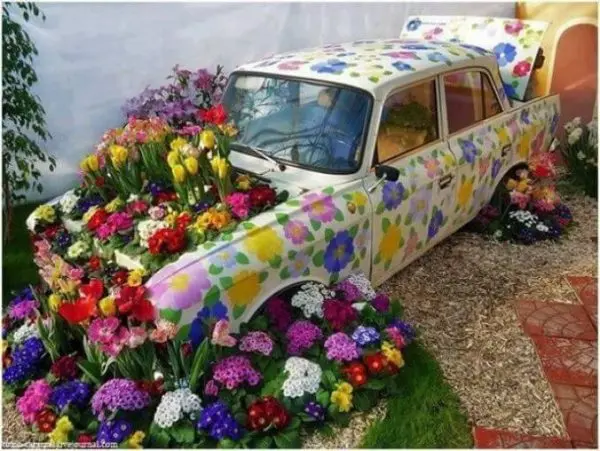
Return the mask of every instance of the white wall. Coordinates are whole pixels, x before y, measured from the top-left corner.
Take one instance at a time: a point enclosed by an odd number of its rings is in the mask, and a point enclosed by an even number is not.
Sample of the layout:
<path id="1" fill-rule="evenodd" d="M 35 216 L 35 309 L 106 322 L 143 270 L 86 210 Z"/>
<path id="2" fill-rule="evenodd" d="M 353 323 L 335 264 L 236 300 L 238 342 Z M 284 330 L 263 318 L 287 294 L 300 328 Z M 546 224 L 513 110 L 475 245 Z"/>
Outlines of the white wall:
<path id="1" fill-rule="evenodd" d="M 120 108 L 126 98 L 136 95 L 147 85 L 157 86 L 163 83 L 171 68 L 178 63 L 189 70 L 204 67 L 214 69 L 218 63 L 224 65 L 227 71 L 242 63 L 254 60 L 269 54 L 329 43 L 359 39 L 398 36 L 406 16 L 414 14 L 467 15 L 514 17 L 514 3 L 369 3 L 359 4 L 329 3 L 99 3 L 80 4 L 67 3 L 40 3 L 47 20 L 43 23 L 36 22 L 25 25 L 40 51 L 35 64 L 40 83 L 35 88 L 47 113 L 48 128 L 53 137 L 46 148 L 57 157 L 58 165 L 54 173 L 44 173 L 43 183 L 46 191 L 40 196 L 31 192 L 30 199 L 47 198 L 59 194 L 76 183 L 78 163 L 81 157 L 90 151 L 105 130 L 120 125 L 123 118 Z"/>

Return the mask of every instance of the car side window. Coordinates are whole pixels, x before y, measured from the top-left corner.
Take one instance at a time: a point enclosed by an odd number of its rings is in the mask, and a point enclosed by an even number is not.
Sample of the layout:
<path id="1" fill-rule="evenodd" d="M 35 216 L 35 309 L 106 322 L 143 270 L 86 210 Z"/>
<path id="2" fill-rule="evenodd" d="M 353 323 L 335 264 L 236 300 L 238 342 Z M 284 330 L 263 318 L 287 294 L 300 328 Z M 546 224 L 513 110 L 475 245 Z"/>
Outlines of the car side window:
<path id="1" fill-rule="evenodd" d="M 434 79 L 393 93 L 389 96 L 384 105 L 377 137 L 377 143 L 375 159 L 376 163 L 383 163 L 430 142 L 437 140 L 439 136 L 437 114 L 436 87 Z"/>
<path id="2" fill-rule="evenodd" d="M 502 108 L 487 74 L 480 71 L 465 71 L 448 74 L 443 77 L 445 93 L 446 111 L 449 135 L 455 133 L 496 115 L 502 112 Z"/>

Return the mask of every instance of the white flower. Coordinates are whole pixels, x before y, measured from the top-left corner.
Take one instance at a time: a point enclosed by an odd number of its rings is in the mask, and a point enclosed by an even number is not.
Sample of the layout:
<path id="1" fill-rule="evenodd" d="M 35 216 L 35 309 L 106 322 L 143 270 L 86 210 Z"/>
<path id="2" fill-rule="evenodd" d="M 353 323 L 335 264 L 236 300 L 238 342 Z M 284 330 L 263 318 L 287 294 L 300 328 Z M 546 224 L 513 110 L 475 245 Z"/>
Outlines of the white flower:
<path id="1" fill-rule="evenodd" d="M 582 129 L 580 128 L 576 128 L 570 132 L 567 139 L 569 144 L 572 145 L 576 143 L 581 137 L 582 133 Z"/>
<path id="2" fill-rule="evenodd" d="M 13 334 L 12 340 L 16 344 L 22 343 L 24 341 L 32 337 L 39 337 L 38 329 L 36 323 L 32 322 L 33 323 L 26 323 L 19 327 Z"/>
<path id="3" fill-rule="evenodd" d="M 573 126 L 575 127 L 579 127 L 581 124 L 581 117 L 575 117 L 572 121 Z"/>
<path id="4" fill-rule="evenodd" d="M 376 293 L 371 284 L 370 280 L 366 277 L 364 273 L 360 272 L 355 274 L 352 274 L 346 279 L 358 288 L 367 301 L 370 301 L 376 297 Z"/>
<path id="5" fill-rule="evenodd" d="M 314 315 L 320 318 L 323 318 L 323 303 L 326 299 L 330 299 L 335 296 L 335 292 L 326 288 L 325 285 L 317 283 L 310 282 L 301 286 L 299 291 L 293 295 L 291 302 L 292 306 L 299 308 L 302 310 L 305 317 L 309 318 Z"/>
<path id="6" fill-rule="evenodd" d="M 84 241 L 77 241 L 71 245 L 67 250 L 67 256 L 72 259 L 77 259 L 87 254 L 90 249 L 88 243 Z"/>
<path id="7" fill-rule="evenodd" d="M 538 223 L 536 227 L 537 230 L 544 233 L 549 231 L 549 229 L 546 225 L 542 223 Z"/>
<path id="8" fill-rule="evenodd" d="M 154 421 L 160 428 L 168 428 L 172 426 L 186 415 L 194 417 L 202 408 L 200 398 L 196 395 L 188 388 L 181 388 L 164 394 L 155 412 Z"/>
<path id="9" fill-rule="evenodd" d="M 59 202 L 62 212 L 66 214 L 70 214 L 75 207 L 79 199 L 79 197 L 73 191 L 69 191 L 64 194 L 61 198 Z"/>
<path id="10" fill-rule="evenodd" d="M 322 370 L 319 365 L 301 357 L 291 357 L 286 360 L 284 370 L 288 373 L 288 377 L 284 382 L 282 386 L 284 396 L 294 398 L 303 396 L 306 393 L 315 394 L 318 390 L 322 375 Z"/>
<path id="11" fill-rule="evenodd" d="M 567 122 L 564 126 L 565 131 L 568 133 L 570 133 L 574 128 L 574 126 L 572 122 Z"/>
<path id="12" fill-rule="evenodd" d="M 127 200 L 127 202 L 132 202 L 136 201 L 140 198 L 139 195 L 134 194 L 130 194 L 130 195 Z"/>
<path id="13" fill-rule="evenodd" d="M 147 248 L 148 246 L 148 239 L 158 230 L 162 228 L 167 228 L 169 224 L 165 221 L 159 220 L 148 219 L 140 222 L 137 227 L 140 239 L 140 245 Z"/>
<path id="14" fill-rule="evenodd" d="M 576 157 L 580 160 L 584 160 L 586 155 L 585 154 L 584 152 L 580 151 L 576 154 Z"/>

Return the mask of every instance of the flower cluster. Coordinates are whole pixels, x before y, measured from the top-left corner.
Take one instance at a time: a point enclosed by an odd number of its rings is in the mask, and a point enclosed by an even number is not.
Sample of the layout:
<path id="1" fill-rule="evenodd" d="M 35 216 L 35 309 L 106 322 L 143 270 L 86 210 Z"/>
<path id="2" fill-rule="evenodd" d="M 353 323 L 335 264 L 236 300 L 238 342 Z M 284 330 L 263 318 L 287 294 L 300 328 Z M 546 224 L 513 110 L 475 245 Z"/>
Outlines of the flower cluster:
<path id="1" fill-rule="evenodd" d="M 320 422 L 324 421 L 325 417 L 325 408 L 320 404 L 314 401 L 309 401 L 304 408 L 304 412 L 308 415 L 313 418 L 317 421 Z"/>
<path id="2" fill-rule="evenodd" d="M 377 295 L 377 294 L 373 288 L 370 281 L 364 273 L 360 272 L 349 275 L 345 281 L 351 284 L 359 290 L 363 298 L 368 301 L 372 301 Z"/>
<path id="3" fill-rule="evenodd" d="M 91 396 L 92 391 L 90 385 L 84 382 L 77 380 L 65 382 L 64 383 L 56 387 L 53 392 L 51 398 L 51 403 L 60 411 L 71 405 L 82 409 L 85 408 Z"/>
<path id="4" fill-rule="evenodd" d="M 273 297 L 266 302 L 265 312 L 272 326 L 276 328 L 279 332 L 283 332 L 289 327 L 292 322 L 292 311 L 288 302 L 279 297 Z"/>
<path id="5" fill-rule="evenodd" d="M 326 299 L 331 299 L 335 296 L 335 292 L 318 283 L 310 282 L 301 286 L 299 291 L 292 296 L 291 305 L 300 309 L 301 309 L 305 317 L 309 318 L 313 315 L 323 319 L 323 304 Z"/>
<path id="6" fill-rule="evenodd" d="M 168 428 L 172 426 L 186 415 L 192 416 L 198 413 L 201 409 L 201 399 L 188 388 L 180 388 L 170 392 L 168 392 L 163 395 L 154 415 L 154 421 L 160 428 Z"/>
<path id="7" fill-rule="evenodd" d="M 46 380 L 40 379 L 33 382 L 28 386 L 23 395 L 17 402 L 17 407 L 25 423 L 30 424 L 34 422 L 37 414 L 45 408 L 49 401 L 53 390 Z"/>
<path id="8" fill-rule="evenodd" d="M 133 426 L 129 421 L 122 419 L 117 420 L 108 420 L 101 423 L 98 429 L 97 442 L 103 445 L 116 443 L 117 445 L 126 439 L 133 431 Z"/>
<path id="9" fill-rule="evenodd" d="M 338 332 L 327 338 L 324 345 L 327 352 L 326 355 L 329 360 L 335 360 L 339 362 L 350 361 L 358 358 L 359 354 L 356 344 L 348 335 L 342 332 Z"/>
<path id="10" fill-rule="evenodd" d="M 351 305 L 343 301 L 335 299 L 328 299 L 323 304 L 323 315 L 334 330 L 339 331 L 344 329 L 351 323 L 357 320 L 358 316 L 357 310 Z"/>
<path id="11" fill-rule="evenodd" d="M 35 373 L 40 362 L 45 353 L 45 349 L 41 340 L 36 337 L 31 337 L 23 342 L 20 346 L 15 349 L 12 354 L 12 364 L 6 368 L 3 374 L 3 379 L 5 383 L 12 384 L 20 382 L 28 379 Z"/>
<path id="12" fill-rule="evenodd" d="M 214 380 L 224 385 L 227 389 L 232 390 L 237 388 L 245 382 L 252 386 L 257 385 L 261 379 L 260 373 L 253 368 L 250 359 L 245 356 L 232 356 L 224 359 L 215 364 L 213 371 L 213 376 Z"/>
<path id="13" fill-rule="evenodd" d="M 380 338 L 379 332 L 373 327 L 368 327 L 361 325 L 356 328 L 352 334 L 352 338 L 358 345 L 362 347 L 370 345 L 379 342 Z"/>
<path id="14" fill-rule="evenodd" d="M 363 385 L 367 382 L 367 369 L 363 363 L 359 362 L 352 362 L 343 368 L 342 372 L 348 379 L 353 387 L 359 387 Z"/>
<path id="15" fill-rule="evenodd" d="M 101 420 L 105 418 L 107 411 L 111 413 L 118 411 L 135 411 L 140 410 L 147 406 L 150 401 L 150 397 L 145 391 L 139 390 L 135 382 L 127 379 L 111 379 L 102 385 L 93 396 L 91 402 L 92 411 Z"/>
<path id="16" fill-rule="evenodd" d="M 232 440 L 239 440 L 243 434 L 243 430 L 238 423 L 233 417 L 228 407 L 222 401 L 218 401 L 204 408 L 197 423 L 198 429 L 207 431 L 212 438 L 216 440 L 221 440 L 224 438 L 228 438 Z"/>
<path id="17" fill-rule="evenodd" d="M 331 393 L 330 400 L 337 407 L 340 412 L 348 412 L 352 408 L 353 394 L 353 386 L 346 382 L 336 383 L 336 389 Z"/>
<path id="18" fill-rule="evenodd" d="M 303 358 L 297 357 L 291 357 L 286 360 L 284 370 L 289 374 L 282 386 L 284 396 L 294 398 L 303 396 L 306 393 L 314 394 L 318 390 L 322 375 L 322 371 L 319 365 Z"/>
<path id="19" fill-rule="evenodd" d="M 283 429 L 289 424 L 291 417 L 280 402 L 276 399 L 272 397 L 265 397 L 252 402 L 248 408 L 248 429 L 256 431 L 261 431 L 271 427 L 275 429 Z"/>
<path id="20" fill-rule="evenodd" d="M 66 443 L 69 439 L 70 433 L 75 428 L 67 416 L 63 416 L 57 421 L 54 429 L 49 435 L 50 442 L 54 444 Z"/>
<path id="21" fill-rule="evenodd" d="M 318 326 L 306 320 L 298 320 L 290 326 L 286 333 L 286 337 L 288 341 L 287 346 L 287 353 L 294 356 L 300 355 L 305 351 L 309 349 L 323 337 L 322 332 Z"/>
<path id="22" fill-rule="evenodd" d="M 581 188 L 588 196 L 597 197 L 598 146 L 598 126 L 596 117 L 595 116 L 589 124 L 582 124 L 581 118 L 577 117 L 564 126 L 567 137 L 567 145 L 562 147 L 562 152 L 563 158 L 569 171 L 569 176 L 574 185 Z"/>
<path id="23" fill-rule="evenodd" d="M 247 352 L 256 352 L 266 356 L 270 355 L 273 349 L 273 342 L 267 333 L 260 331 L 251 331 L 240 340 L 239 350 Z"/>
<path id="24" fill-rule="evenodd" d="M 13 334 L 13 340 L 14 344 L 19 344 L 30 338 L 35 337 L 39 337 L 39 334 L 37 326 L 35 323 L 31 322 L 32 323 L 25 323 L 15 330 Z"/>

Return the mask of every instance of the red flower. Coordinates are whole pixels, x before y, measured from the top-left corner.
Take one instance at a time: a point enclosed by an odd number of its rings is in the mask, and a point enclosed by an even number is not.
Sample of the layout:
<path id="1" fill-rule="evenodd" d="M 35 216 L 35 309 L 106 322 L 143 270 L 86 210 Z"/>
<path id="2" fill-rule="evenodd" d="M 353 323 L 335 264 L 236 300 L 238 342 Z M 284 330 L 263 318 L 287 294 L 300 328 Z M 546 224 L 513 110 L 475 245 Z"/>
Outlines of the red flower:
<path id="1" fill-rule="evenodd" d="M 192 221 L 192 217 L 190 213 L 188 212 L 183 212 L 177 217 L 176 222 L 176 228 L 181 229 L 185 229 Z"/>
<path id="2" fill-rule="evenodd" d="M 115 299 L 115 303 L 120 314 L 129 315 L 141 322 L 152 321 L 154 318 L 154 308 L 151 302 L 146 297 L 146 288 L 143 286 L 134 287 L 128 286 L 123 286 L 120 290 L 118 297 Z"/>
<path id="3" fill-rule="evenodd" d="M 381 352 L 379 352 L 370 355 L 366 355 L 363 357 L 363 361 L 371 374 L 380 374 L 386 371 L 388 364 L 387 360 Z"/>
<path id="4" fill-rule="evenodd" d="M 258 185 L 249 190 L 249 197 L 251 206 L 257 208 L 261 208 L 268 205 L 274 205 L 276 200 L 276 195 L 275 190 L 267 185 Z"/>
<path id="5" fill-rule="evenodd" d="M 97 256 L 93 256 L 89 259 L 88 264 L 88 266 L 91 271 L 95 271 L 101 268 L 101 263 L 102 263 L 101 259 Z"/>
<path id="6" fill-rule="evenodd" d="M 91 279 L 88 284 L 81 285 L 80 290 L 80 296 L 88 298 L 92 298 L 96 301 L 100 300 L 103 296 L 104 288 L 102 281 L 98 279 Z"/>
<path id="7" fill-rule="evenodd" d="M 56 225 L 52 225 L 47 227 L 42 233 L 43 236 L 48 240 L 53 240 L 61 228 L 61 225 L 57 224 Z"/>
<path id="8" fill-rule="evenodd" d="M 105 210 L 101 208 L 94 212 L 94 213 L 91 217 L 87 223 L 88 230 L 93 231 L 99 227 L 106 222 L 108 215 Z"/>
<path id="9" fill-rule="evenodd" d="M 155 204 L 159 204 L 165 202 L 177 201 L 177 196 L 176 192 L 159 192 L 154 198 L 154 200 Z"/>
<path id="10" fill-rule="evenodd" d="M 54 429 L 56 422 L 57 418 L 55 414 L 50 410 L 44 410 L 36 414 L 35 421 L 41 433 L 50 433 Z"/>
<path id="11" fill-rule="evenodd" d="M 334 330 L 339 331 L 345 328 L 350 323 L 356 320 L 358 317 L 357 311 L 349 304 L 339 300 L 331 299 L 324 302 L 323 307 L 324 318 L 328 321 Z"/>
<path id="12" fill-rule="evenodd" d="M 76 363 L 76 359 L 71 356 L 62 356 L 53 363 L 50 370 L 53 375 L 58 379 L 63 380 L 71 380 L 76 378 L 79 374 L 79 370 Z"/>
<path id="13" fill-rule="evenodd" d="M 124 284 L 127 282 L 129 273 L 125 270 L 120 270 L 115 273 L 112 277 L 112 283 L 119 286 Z"/>
<path id="14" fill-rule="evenodd" d="M 134 216 L 137 215 L 141 215 L 145 213 L 148 209 L 149 207 L 148 203 L 142 200 L 135 200 L 135 201 L 128 203 L 126 209 L 127 213 Z"/>
<path id="15" fill-rule="evenodd" d="M 164 379 L 158 379 L 153 381 L 145 380 L 138 381 L 137 384 L 138 388 L 148 393 L 150 396 L 155 397 L 161 396 L 164 392 Z"/>
<path id="16" fill-rule="evenodd" d="M 167 252 L 170 253 L 176 253 L 182 251 L 186 244 L 185 235 L 185 231 L 181 229 L 176 229 L 164 228 L 156 231 L 148 240 L 149 250 L 151 254 L 156 255 Z"/>
<path id="17" fill-rule="evenodd" d="M 189 342 L 184 342 L 182 346 L 182 353 L 184 357 L 187 357 L 191 355 L 193 351 L 193 348 L 191 343 Z"/>
<path id="18" fill-rule="evenodd" d="M 220 125 L 224 123 L 227 119 L 227 114 L 224 109 L 222 104 L 214 106 L 207 110 L 199 110 L 197 114 L 200 120 L 206 123 L 211 123 L 216 125 Z"/>
<path id="19" fill-rule="evenodd" d="M 354 387 L 358 387 L 365 384 L 367 381 L 367 371 L 365 366 L 360 362 L 354 362 L 342 368 L 342 373 L 347 377 L 349 381 Z"/>
<path id="20" fill-rule="evenodd" d="M 291 417 L 282 404 L 276 399 L 272 397 L 266 397 L 253 402 L 248 409 L 248 428 L 252 430 L 264 430 L 271 425 L 276 429 L 283 429 L 289 424 Z"/>
<path id="21" fill-rule="evenodd" d="M 85 321 L 96 315 L 97 312 L 96 305 L 97 300 L 91 297 L 82 298 L 73 303 L 66 303 L 61 304 L 58 311 L 61 316 L 71 324 L 77 324 Z"/>
<path id="22" fill-rule="evenodd" d="M 531 63 L 525 60 L 523 60 L 518 63 L 517 63 L 513 69 L 513 75 L 517 77 L 522 77 L 526 76 L 529 72 L 531 68 Z"/>
<path id="23" fill-rule="evenodd" d="M 95 178 L 94 182 L 96 187 L 103 187 L 105 184 L 105 179 L 103 176 L 99 176 Z"/>
<path id="24" fill-rule="evenodd" d="M 77 439 L 77 443 L 91 443 L 94 441 L 94 437 L 90 434 L 87 434 L 83 433 L 79 435 Z"/>

